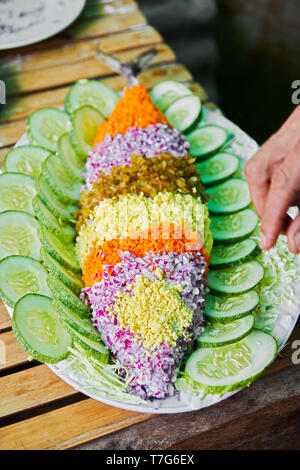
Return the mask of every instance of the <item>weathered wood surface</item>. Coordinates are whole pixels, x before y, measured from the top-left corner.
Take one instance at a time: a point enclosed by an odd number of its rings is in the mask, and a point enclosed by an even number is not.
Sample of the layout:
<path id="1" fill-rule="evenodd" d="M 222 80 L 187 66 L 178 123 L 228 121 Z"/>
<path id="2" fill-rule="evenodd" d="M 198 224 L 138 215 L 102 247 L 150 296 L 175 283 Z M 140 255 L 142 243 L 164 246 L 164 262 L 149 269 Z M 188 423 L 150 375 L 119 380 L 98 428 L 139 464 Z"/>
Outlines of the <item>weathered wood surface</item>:
<path id="1" fill-rule="evenodd" d="M 18 344 L 11 329 L 11 321 L 4 306 L 0 301 L 0 347 L 6 351 L 0 357 L 0 449 L 46 449 L 93 448 L 122 449 L 201 448 L 228 447 L 251 448 L 298 445 L 297 433 L 299 422 L 299 366 L 292 366 L 292 341 L 300 338 L 300 325 L 296 327 L 289 343 L 276 360 L 257 383 L 226 401 L 207 409 L 180 415 L 162 416 L 135 413 L 108 406 L 88 398 L 59 379 L 47 366 L 28 360 L 28 356 Z M 177 63 L 174 53 L 164 42 L 160 34 L 146 22 L 133 0 L 88 0 L 82 15 L 72 26 L 57 36 L 46 41 L 20 49 L 0 52 L 0 76 L 7 84 L 8 102 L 0 111 L 0 162 L 25 131 L 26 120 L 33 111 L 45 106 L 61 107 L 68 90 L 74 81 L 85 77 L 100 79 L 117 90 L 121 90 L 125 84 L 124 79 L 118 76 L 95 58 L 95 46 L 99 41 L 103 51 L 114 54 L 122 60 L 130 60 L 149 47 L 157 46 L 158 54 L 155 60 L 139 77 L 140 82 L 149 89 L 162 80 L 173 79 L 186 83 L 208 106 L 213 106 L 202 87 L 193 81 L 191 73 L 182 65 Z"/>

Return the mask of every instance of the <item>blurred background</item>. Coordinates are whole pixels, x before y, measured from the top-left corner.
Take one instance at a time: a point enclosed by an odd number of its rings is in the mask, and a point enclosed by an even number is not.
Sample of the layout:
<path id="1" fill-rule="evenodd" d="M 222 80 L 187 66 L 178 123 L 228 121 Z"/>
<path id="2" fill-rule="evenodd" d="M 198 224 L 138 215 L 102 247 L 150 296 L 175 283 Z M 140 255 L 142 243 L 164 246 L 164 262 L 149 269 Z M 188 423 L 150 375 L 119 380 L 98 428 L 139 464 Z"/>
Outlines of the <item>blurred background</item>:
<path id="1" fill-rule="evenodd" d="M 260 143 L 267 139 L 282 123 L 295 107 L 291 100 L 292 90 L 291 85 L 294 80 L 300 79 L 300 0 L 137 0 L 140 8 L 147 18 L 150 24 L 157 28 L 175 52 L 179 61 L 188 67 L 198 82 L 206 89 L 210 99 L 220 107 L 226 116 L 236 123 Z"/>

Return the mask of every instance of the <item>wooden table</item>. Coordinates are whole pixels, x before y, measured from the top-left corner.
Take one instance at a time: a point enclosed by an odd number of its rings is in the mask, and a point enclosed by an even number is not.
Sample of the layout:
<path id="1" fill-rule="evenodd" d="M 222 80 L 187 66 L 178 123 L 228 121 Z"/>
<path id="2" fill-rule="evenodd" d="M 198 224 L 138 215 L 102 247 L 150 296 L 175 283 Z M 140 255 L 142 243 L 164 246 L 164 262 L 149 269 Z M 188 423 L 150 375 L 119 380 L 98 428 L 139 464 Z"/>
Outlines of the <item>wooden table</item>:
<path id="1" fill-rule="evenodd" d="M 135 413 L 107 406 L 85 396 L 64 383 L 45 366 L 35 361 L 29 362 L 26 354 L 16 341 L 11 329 L 11 321 L 2 303 L 0 309 L 0 345 L 6 347 L 6 360 L 0 363 L 0 449 L 67 449 L 76 447 L 82 449 L 184 449 L 239 448 L 300 448 L 300 365 L 291 365 L 292 341 L 300 338 L 300 325 L 297 326 L 288 345 L 259 381 L 226 401 L 200 411 L 177 415 L 159 416 Z M 183 66 L 177 63 L 174 53 L 164 42 L 160 34 L 148 24 L 133 0 L 89 0 L 79 20 L 61 34 L 47 41 L 17 50 L 0 53 L 0 78 L 5 81 L 7 88 L 7 104 L 2 107 L 0 117 L 0 161 L 25 131 L 26 118 L 35 110 L 44 106 L 60 106 L 71 84 L 81 78 L 99 78 L 119 91 L 125 85 L 123 78 L 118 76 L 95 58 L 95 44 L 100 41 L 102 51 L 114 54 L 124 61 L 132 59 L 141 52 L 155 45 L 159 52 L 153 64 L 139 75 L 139 81 L 148 88 L 165 79 L 174 79 L 188 84 L 208 106 L 213 107 L 201 86 L 194 82 L 190 72 Z"/>

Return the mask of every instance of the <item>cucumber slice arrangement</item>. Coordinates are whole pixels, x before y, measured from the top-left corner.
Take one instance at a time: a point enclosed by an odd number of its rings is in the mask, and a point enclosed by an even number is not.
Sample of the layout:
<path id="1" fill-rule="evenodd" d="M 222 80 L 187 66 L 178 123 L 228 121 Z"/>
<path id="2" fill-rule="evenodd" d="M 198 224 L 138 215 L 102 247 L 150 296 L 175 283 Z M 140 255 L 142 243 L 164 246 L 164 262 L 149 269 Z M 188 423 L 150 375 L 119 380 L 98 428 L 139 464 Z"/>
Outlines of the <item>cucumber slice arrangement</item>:
<path id="1" fill-rule="evenodd" d="M 32 258 L 24 256 L 13 255 L 5 258 L 0 261 L 0 296 L 4 303 L 13 308 L 15 304 L 20 298 L 29 293 L 43 294 L 51 297 L 51 292 L 47 285 L 47 273 L 43 266 L 36 260 Z"/>
<path id="2" fill-rule="evenodd" d="M 83 287 L 83 283 L 80 275 L 66 268 L 59 263 L 42 247 L 40 252 L 42 261 L 44 264 L 48 272 L 52 273 L 55 277 L 65 284 L 69 289 L 73 291 L 74 294 L 79 296 L 80 292 Z"/>
<path id="3" fill-rule="evenodd" d="M 30 144 L 35 145 L 39 145 L 54 153 L 57 149 L 57 144 L 59 139 L 62 135 L 70 130 L 71 124 L 69 114 L 55 108 L 43 108 L 32 113 L 27 123 L 26 131 Z"/>
<path id="4" fill-rule="evenodd" d="M 51 213 L 47 207 L 42 201 L 38 195 L 36 195 L 32 202 L 35 214 L 40 223 L 44 225 L 47 229 L 53 233 L 62 240 L 67 242 L 73 240 L 76 235 L 75 229 L 71 226 L 60 221 Z"/>
<path id="5" fill-rule="evenodd" d="M 255 309 L 259 302 L 259 297 L 255 289 L 240 295 L 233 296 L 229 295 L 225 296 L 223 295 L 219 296 L 208 294 L 205 297 L 205 315 L 210 323 L 228 323 L 234 321 L 247 315 Z"/>
<path id="6" fill-rule="evenodd" d="M 35 184 L 32 178 L 24 174 L 11 172 L 8 172 L 0 175 L 0 212 L 8 210 L 15 210 L 27 212 L 34 216 L 32 204 L 32 200 L 36 194 Z"/>
<path id="7" fill-rule="evenodd" d="M 66 133 L 59 139 L 58 146 L 58 153 L 61 160 L 63 166 L 69 178 L 83 182 L 84 165 L 82 161 L 75 151 L 72 145 L 70 137 L 68 133 Z"/>
<path id="8" fill-rule="evenodd" d="M 232 214 L 224 216 L 213 216 L 210 218 L 211 222 L 210 228 L 215 242 L 218 243 L 232 243 L 243 239 L 244 238 L 249 236 L 256 228 L 258 224 L 258 217 L 254 211 L 250 209 L 245 209 L 245 210 Z"/>
<path id="9" fill-rule="evenodd" d="M 42 147 L 27 145 L 23 145 L 12 149 L 8 152 L 4 160 L 3 165 L 3 172 L 16 172 L 20 173 L 25 174 L 33 178 L 37 178 L 41 172 L 42 168 L 42 164 L 45 159 L 49 156 L 49 151 Z"/>
<path id="10" fill-rule="evenodd" d="M 20 211 L 5 211 L 0 214 L 0 260 L 11 255 L 22 255 L 31 257 L 40 260 L 40 254 L 41 244 L 38 235 L 39 223 L 34 217 L 27 213 Z"/>
<path id="11" fill-rule="evenodd" d="M 43 164 L 43 174 L 48 184 L 52 190 L 63 203 L 68 204 L 75 204 L 79 201 L 80 197 L 80 192 L 82 185 L 80 181 L 74 181 L 67 175 L 65 170 L 58 155 L 52 154 L 47 158 Z"/>
<path id="12" fill-rule="evenodd" d="M 232 213 L 237 212 L 247 207 L 251 203 L 251 199 L 250 194 L 247 183 L 245 181 L 238 179 L 231 179 L 221 184 L 205 190 L 209 194 L 210 198 L 208 202 L 208 208 L 210 212 L 215 213 L 221 214 Z"/>
<path id="13" fill-rule="evenodd" d="M 242 318 L 236 320 L 229 323 L 212 324 L 205 327 L 204 333 L 200 335 L 197 339 L 197 343 L 198 347 L 218 347 L 223 346 L 234 343 L 237 341 L 239 341 L 248 335 L 253 329 L 255 320 L 254 316 L 250 314 Z"/>
<path id="14" fill-rule="evenodd" d="M 65 108 L 67 112 L 72 113 L 79 108 L 86 105 L 89 105 L 98 111 L 106 118 L 110 115 L 119 99 L 119 95 L 110 87 L 96 80 L 88 80 L 82 79 L 75 83 L 68 93 L 65 99 Z"/>
<path id="15" fill-rule="evenodd" d="M 78 208 L 78 206 L 64 203 L 58 198 L 49 185 L 43 175 L 40 175 L 38 179 L 35 182 L 36 189 L 40 199 L 49 210 L 52 214 L 56 216 L 58 220 L 62 222 L 76 224 L 76 219 L 75 215 Z"/>
<path id="16" fill-rule="evenodd" d="M 73 243 L 64 243 L 52 233 L 43 226 L 41 226 L 39 231 L 39 235 L 41 243 L 46 252 L 56 260 L 60 264 L 64 267 L 76 273 L 80 273 L 80 267 L 76 257 L 74 245 Z"/>
<path id="17" fill-rule="evenodd" d="M 98 128 L 101 123 L 104 122 L 104 118 L 100 112 L 90 106 L 83 106 L 78 109 L 76 109 L 72 115 L 72 119 L 73 129 L 71 132 L 71 140 L 75 150 L 81 158 L 85 161 L 90 150 L 92 146 L 95 135 Z"/>
<path id="18" fill-rule="evenodd" d="M 188 95 L 192 95 L 191 90 L 183 84 L 179 82 L 169 80 L 169 81 L 160 82 L 153 88 L 150 94 L 152 98 L 153 103 L 163 112 L 174 102 L 183 97 Z"/>
<path id="19" fill-rule="evenodd" d="M 239 294 L 251 290 L 262 280 L 264 273 L 263 267 L 257 261 L 250 261 L 250 262 L 237 266 L 209 272 L 207 278 L 207 284 L 210 290 L 226 294 Z"/>
<path id="20" fill-rule="evenodd" d="M 61 324 L 59 315 L 53 304 L 52 299 L 44 295 L 32 294 L 27 294 L 16 303 L 12 320 L 12 329 L 17 339 L 24 349 L 27 352 L 38 361 L 48 363 L 56 363 L 66 358 L 69 353 L 68 349 L 72 343 L 71 337 Z"/>
<path id="21" fill-rule="evenodd" d="M 224 153 L 219 153 L 208 159 L 202 162 L 197 162 L 196 165 L 199 171 L 203 184 L 207 186 L 222 182 L 231 176 L 237 171 L 239 164 L 239 159 L 234 155 L 229 153 L 223 152 Z"/>
<path id="22" fill-rule="evenodd" d="M 54 305 L 58 312 L 59 312 L 60 316 L 71 328 L 76 330 L 80 334 L 94 341 L 101 342 L 101 336 L 98 330 L 94 327 L 91 319 L 84 317 L 80 316 L 76 311 L 72 310 L 65 305 L 61 302 L 55 298 Z"/>
<path id="23" fill-rule="evenodd" d="M 242 340 L 229 345 L 218 347 L 201 347 L 192 354 L 187 361 L 185 369 L 185 378 L 192 388 L 196 390 L 202 390 L 206 393 L 215 394 L 220 394 L 240 389 L 248 385 L 258 378 L 270 363 L 275 359 L 277 352 L 277 342 L 270 334 L 258 330 L 254 330 Z"/>
<path id="24" fill-rule="evenodd" d="M 80 300 L 78 296 L 73 293 L 68 287 L 55 276 L 51 273 L 49 273 L 47 278 L 47 282 L 50 289 L 54 298 L 58 300 L 72 310 L 76 311 L 80 315 L 84 317 L 91 317 L 91 311 L 90 307 L 85 304 Z"/>
<path id="25" fill-rule="evenodd" d="M 203 159 L 207 158 L 220 149 L 224 145 L 227 140 L 229 135 L 226 129 L 213 125 L 204 125 L 188 134 L 186 137 L 190 144 L 190 150 L 191 154 L 199 159 Z"/>
<path id="26" fill-rule="evenodd" d="M 190 128 L 200 115 L 201 109 L 201 102 L 199 98 L 193 94 L 189 96 L 185 96 L 179 99 L 170 105 L 166 110 L 165 115 L 171 125 L 176 128 L 183 132 Z"/>
<path id="27" fill-rule="evenodd" d="M 228 245 L 215 245 L 213 248 L 211 253 L 210 266 L 211 269 L 230 267 L 236 265 L 241 264 L 254 258 L 260 254 L 261 250 L 257 244 L 253 239 L 245 239 L 243 241 Z"/>

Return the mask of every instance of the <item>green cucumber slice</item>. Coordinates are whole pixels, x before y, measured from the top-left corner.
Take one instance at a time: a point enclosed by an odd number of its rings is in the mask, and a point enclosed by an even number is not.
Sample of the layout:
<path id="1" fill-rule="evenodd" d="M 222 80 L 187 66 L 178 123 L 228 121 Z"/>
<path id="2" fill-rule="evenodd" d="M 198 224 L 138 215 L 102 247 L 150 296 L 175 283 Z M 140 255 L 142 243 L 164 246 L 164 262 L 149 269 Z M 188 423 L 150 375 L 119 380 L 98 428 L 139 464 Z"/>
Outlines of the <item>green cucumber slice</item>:
<path id="1" fill-rule="evenodd" d="M 74 179 L 79 181 L 83 181 L 84 164 L 80 158 L 75 151 L 72 145 L 69 134 L 65 133 L 59 140 L 58 145 L 58 152 L 59 156 L 67 174 L 70 179 Z"/>
<path id="2" fill-rule="evenodd" d="M 206 193 L 209 194 L 210 198 L 208 202 L 208 208 L 210 212 L 220 214 L 225 214 L 237 212 L 247 207 L 251 203 L 251 199 L 249 190 L 248 185 L 245 181 L 238 179 L 231 179 L 219 185 L 206 189 Z"/>
<path id="3" fill-rule="evenodd" d="M 40 260 L 40 250 L 41 246 L 38 235 L 39 224 L 35 218 L 29 214 L 21 211 L 5 211 L 0 214 L 0 260 L 11 255 L 20 255 L 27 256 Z"/>
<path id="4" fill-rule="evenodd" d="M 256 229 L 258 222 L 258 217 L 254 211 L 250 209 L 245 209 L 245 210 L 232 214 L 224 216 L 213 216 L 210 218 L 211 220 L 210 228 L 215 242 L 232 243 L 240 240 L 248 236 Z"/>
<path id="5" fill-rule="evenodd" d="M 214 324 L 206 326 L 204 333 L 197 338 L 197 343 L 198 347 L 218 347 L 233 343 L 242 339 L 248 335 L 253 329 L 255 320 L 254 316 L 250 314 L 244 317 L 231 322 L 226 324 L 222 323 L 218 324 Z"/>
<path id="6" fill-rule="evenodd" d="M 226 323 L 234 321 L 247 315 L 255 309 L 259 302 L 259 296 L 255 290 L 252 290 L 243 294 L 235 296 L 216 296 L 208 293 L 205 297 L 205 314 L 210 323 L 216 322 L 219 323 Z"/>
<path id="7" fill-rule="evenodd" d="M 239 163 L 239 159 L 234 155 L 226 152 L 222 152 L 217 154 L 205 161 L 196 163 L 203 184 L 208 186 L 213 184 L 222 182 L 231 176 L 237 171 Z"/>
<path id="8" fill-rule="evenodd" d="M 3 172 L 16 172 L 20 173 L 25 174 L 35 179 L 38 177 L 41 172 L 42 166 L 43 161 L 49 156 L 49 151 L 42 147 L 26 145 L 22 145 L 14 148 L 9 151 L 6 156 L 3 163 Z"/>
<path id="9" fill-rule="evenodd" d="M 106 118 L 111 114 L 114 109 L 116 104 L 119 99 L 119 95 L 110 87 L 99 81 L 82 79 L 77 82 L 72 86 L 67 95 L 65 101 L 65 108 L 70 114 L 82 106 L 89 105 L 97 110 Z"/>
<path id="10" fill-rule="evenodd" d="M 228 134 L 227 130 L 218 126 L 212 125 L 205 125 L 193 131 L 186 136 L 187 139 L 190 143 L 190 151 L 192 155 L 200 159 L 208 158 L 210 155 L 220 149 L 225 143 L 228 138 Z"/>
<path id="11" fill-rule="evenodd" d="M 169 80 L 161 82 L 154 86 L 154 87 L 150 93 L 153 103 L 163 112 L 173 103 L 180 98 L 188 95 L 192 95 L 191 90 L 183 84 L 176 81 Z"/>
<path id="12" fill-rule="evenodd" d="M 76 151 L 81 158 L 85 161 L 92 146 L 95 135 L 100 124 L 104 123 L 104 118 L 100 112 L 90 106 L 83 106 L 78 109 L 76 109 L 72 115 L 72 119 L 73 129 L 70 134 L 72 143 Z"/>
<path id="13" fill-rule="evenodd" d="M 84 286 L 80 275 L 73 272 L 73 271 L 69 270 L 64 267 L 59 263 L 42 247 L 40 252 L 42 261 L 46 267 L 47 271 L 51 273 L 62 282 L 70 289 L 74 292 L 75 295 L 80 295 L 81 290 Z"/>
<path id="14" fill-rule="evenodd" d="M 210 266 L 211 269 L 229 267 L 236 265 L 241 264 L 252 259 L 260 254 L 261 250 L 257 244 L 253 239 L 245 239 L 245 240 L 238 242 L 234 244 L 226 245 L 215 245 L 213 248 L 211 253 Z"/>
<path id="15" fill-rule="evenodd" d="M 71 129 L 70 116 L 65 112 L 56 108 L 44 107 L 32 113 L 27 123 L 26 130 L 29 142 L 33 145 L 39 145 L 53 152 L 57 151 L 57 144 L 60 137 Z"/>
<path id="16" fill-rule="evenodd" d="M 239 164 L 237 169 L 235 173 L 232 175 L 234 179 L 235 178 L 242 179 L 246 181 L 246 178 L 244 172 L 244 167 L 246 163 L 246 162 L 239 158 Z"/>
<path id="17" fill-rule="evenodd" d="M 256 286 L 262 279 L 264 275 L 264 269 L 257 261 L 251 261 L 250 262 L 237 266 L 220 270 L 209 272 L 207 278 L 207 286 L 214 291 L 229 294 L 239 294 L 250 290 Z"/>
<path id="18" fill-rule="evenodd" d="M 27 212 L 34 216 L 32 204 L 32 200 L 36 193 L 34 181 L 31 177 L 20 173 L 8 172 L 0 175 L 0 212 L 8 210 L 17 210 Z"/>
<path id="19" fill-rule="evenodd" d="M 91 310 L 89 306 L 84 304 L 80 299 L 79 296 L 75 295 L 68 287 L 55 276 L 49 272 L 47 280 L 48 285 L 52 293 L 53 298 L 57 299 L 65 305 L 72 310 L 76 311 L 80 316 L 87 317 L 89 318 L 91 315 Z"/>
<path id="20" fill-rule="evenodd" d="M 72 240 L 76 237 L 76 232 L 74 228 L 67 224 L 61 222 L 49 211 L 47 207 L 42 201 L 38 195 L 36 195 L 32 202 L 34 210 L 36 217 L 39 221 L 42 224 L 50 231 L 59 238 L 67 242 Z"/>
<path id="21" fill-rule="evenodd" d="M 82 183 L 78 181 L 74 181 L 67 175 L 64 167 L 61 162 L 60 158 L 56 155 L 52 154 L 44 161 L 43 166 L 43 174 L 47 182 L 55 194 L 63 203 L 68 204 L 76 204 L 80 198 L 80 194 Z"/>
<path id="22" fill-rule="evenodd" d="M 75 330 L 82 335 L 94 341 L 102 341 L 101 336 L 98 330 L 94 326 L 91 319 L 89 318 L 82 317 L 62 303 L 56 299 L 54 301 L 54 305 L 59 313 L 61 317 L 71 328 Z"/>
<path id="23" fill-rule="evenodd" d="M 201 102 L 199 98 L 193 94 L 189 96 L 185 96 L 172 103 L 165 112 L 165 115 L 170 124 L 177 129 L 182 132 L 186 131 L 195 122 L 199 115 L 201 111 Z"/>
<path id="24" fill-rule="evenodd" d="M 39 230 L 39 237 L 42 245 L 47 252 L 59 263 L 67 269 L 78 273 L 81 271 L 80 266 L 77 260 L 74 245 L 73 243 L 64 243 L 59 239 L 52 233 L 43 226 L 41 226 Z"/>
<path id="25" fill-rule="evenodd" d="M 217 348 L 201 348 L 195 351 L 188 359 L 185 370 L 185 379 L 195 390 L 202 390 L 210 394 L 221 394 L 232 391 L 237 390 L 249 385 L 261 375 L 262 373 L 275 358 L 277 354 L 277 341 L 269 334 L 259 330 L 253 330 L 250 334 L 240 341 L 224 346 Z"/>
<path id="26" fill-rule="evenodd" d="M 109 357 L 109 352 L 104 345 L 101 340 L 95 340 L 81 334 L 75 329 L 71 327 L 68 323 L 61 319 L 61 322 L 66 330 L 72 336 L 75 346 L 77 342 L 89 355 L 90 355 L 98 361 L 103 364 L 107 364 Z"/>
<path id="27" fill-rule="evenodd" d="M 38 194 L 40 198 L 45 205 L 54 216 L 56 216 L 59 221 L 66 223 L 76 224 L 76 213 L 78 210 L 78 206 L 72 205 L 68 205 L 62 202 L 55 194 L 47 182 L 44 176 L 40 174 L 40 177 L 36 180 L 35 185 Z"/>
<path id="28" fill-rule="evenodd" d="M 25 256 L 12 255 L 2 259 L 0 262 L 0 296 L 4 303 L 13 308 L 15 304 L 20 298 L 29 293 L 43 294 L 51 297 L 51 292 L 47 285 L 47 273 L 43 266 L 35 259 Z"/>
<path id="29" fill-rule="evenodd" d="M 56 363 L 66 358 L 69 353 L 68 349 L 72 343 L 71 337 L 65 329 L 61 325 L 59 316 L 53 304 L 52 299 L 44 295 L 32 294 L 27 294 L 16 303 L 12 320 L 12 329 L 18 341 L 24 349 L 27 352 L 38 361 L 48 363 Z"/>

